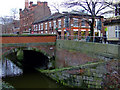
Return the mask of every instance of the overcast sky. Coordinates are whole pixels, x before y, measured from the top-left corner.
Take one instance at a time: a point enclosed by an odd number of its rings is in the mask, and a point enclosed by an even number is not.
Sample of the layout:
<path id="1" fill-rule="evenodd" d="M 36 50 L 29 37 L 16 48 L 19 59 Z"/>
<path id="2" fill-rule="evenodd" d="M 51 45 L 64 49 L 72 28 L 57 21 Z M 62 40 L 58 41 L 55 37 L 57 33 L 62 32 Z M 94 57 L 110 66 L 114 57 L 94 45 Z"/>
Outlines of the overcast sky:
<path id="1" fill-rule="evenodd" d="M 0 3 L 0 16 L 9 16 L 12 14 L 10 13 L 12 8 L 16 8 L 18 11 L 18 13 L 20 8 L 24 9 L 25 5 L 25 0 L 1 0 Z M 52 3 L 54 2 L 56 3 L 60 3 L 67 0 L 38 0 L 41 1 L 47 1 L 49 6 L 50 7 L 52 12 L 54 12 L 52 7 L 50 6 L 55 4 Z M 72 9 L 67 9 L 59 8 L 61 12 L 64 11 L 69 11 Z M 37 2 L 37 0 L 28 0 L 30 1 L 28 2 L 33 1 L 34 4 L 38 3 Z M 18 15 L 19 17 L 19 12 Z M 113 0 L 115 1 L 117 1 L 115 0 Z M 117 0 L 118 1 L 120 0 Z"/>
<path id="2" fill-rule="evenodd" d="M 25 0 L 1 0 L 0 3 L 0 16 L 8 16 L 12 14 L 10 13 L 12 8 L 17 8 L 18 12 L 20 8 L 24 9 L 25 5 Z M 62 2 L 66 0 L 39 0 L 40 1 L 47 1 L 49 6 L 51 7 L 53 1 L 54 2 L 58 2 L 59 1 L 60 4 Z M 37 0 L 28 0 L 30 1 L 28 2 L 33 1 L 34 4 L 38 3 L 37 2 Z"/>

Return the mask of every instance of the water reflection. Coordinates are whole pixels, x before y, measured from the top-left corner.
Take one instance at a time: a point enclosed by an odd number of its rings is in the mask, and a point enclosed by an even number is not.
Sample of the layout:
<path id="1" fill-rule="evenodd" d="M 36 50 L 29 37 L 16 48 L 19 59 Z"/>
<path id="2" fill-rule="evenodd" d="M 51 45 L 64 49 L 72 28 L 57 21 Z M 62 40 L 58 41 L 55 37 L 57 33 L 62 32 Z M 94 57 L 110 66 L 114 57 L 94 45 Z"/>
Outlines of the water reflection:
<path id="1" fill-rule="evenodd" d="M 33 72 L 25 73 L 23 75 L 11 77 L 3 78 L 3 80 L 7 82 L 13 86 L 14 87 L 16 88 L 14 89 L 25 88 L 67 88 L 67 87 L 60 85 L 51 79 L 47 77 L 43 74 L 39 73 L 41 72 L 34 71 Z"/>
<path id="2" fill-rule="evenodd" d="M 2 60 L 0 60 L 0 80 L 2 77 Z"/>
<path id="3" fill-rule="evenodd" d="M 1 68 L 2 66 L 2 78 L 3 76 L 2 80 L 8 83 L 14 87 L 15 89 L 22 88 L 68 88 L 62 85 L 60 85 L 53 80 L 48 77 L 47 77 L 43 74 L 39 73 L 41 72 L 34 71 L 23 73 L 23 71 L 14 64 L 8 59 L 4 59 L 6 60 L 3 60 L 2 64 Z"/>
<path id="4" fill-rule="evenodd" d="M 0 90 L 2 89 L 2 61 L 0 59 Z"/>
<path id="5" fill-rule="evenodd" d="M 11 61 L 6 57 L 7 58 L 2 58 L 4 59 L 0 61 L 0 63 L 3 65 L 0 65 L 1 69 L 2 67 L 1 71 L 2 73 L 0 77 L 3 77 L 2 80 L 8 83 L 16 89 L 21 88 L 68 88 L 62 85 L 60 85 L 53 80 L 43 74 L 42 74 L 39 72 L 34 70 L 33 72 L 30 68 L 30 72 L 26 72 L 22 73 L 24 72 Z M 12 55 L 13 59 L 14 59 L 14 58 Z"/>
<path id="6" fill-rule="evenodd" d="M 21 69 L 15 65 L 14 63 L 11 62 L 9 59 L 5 58 L 5 59 L 0 61 L 0 63 L 2 63 L 2 64 L 0 64 L 0 67 L 2 67 L 2 73 L 1 74 L 0 77 L 6 77 L 6 76 L 15 76 L 15 75 L 19 75 L 23 73 L 22 69 Z M 1 66 L 2 65 L 2 66 Z"/>

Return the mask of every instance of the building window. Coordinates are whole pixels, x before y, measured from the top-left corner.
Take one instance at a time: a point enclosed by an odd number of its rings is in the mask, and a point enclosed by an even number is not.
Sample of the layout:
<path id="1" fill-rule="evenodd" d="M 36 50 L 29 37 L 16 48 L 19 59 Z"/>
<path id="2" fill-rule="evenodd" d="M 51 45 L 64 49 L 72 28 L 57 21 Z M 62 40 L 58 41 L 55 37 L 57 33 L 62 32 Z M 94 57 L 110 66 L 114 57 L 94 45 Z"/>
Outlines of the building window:
<path id="1" fill-rule="evenodd" d="M 47 21 L 45 24 L 45 30 L 47 30 Z"/>
<path id="2" fill-rule="evenodd" d="M 49 28 L 51 28 L 51 22 L 49 22 Z"/>
<path id="3" fill-rule="evenodd" d="M 54 30 L 56 27 L 56 21 L 53 21 L 54 26 Z"/>
<path id="4" fill-rule="evenodd" d="M 39 25 L 39 31 L 40 29 L 40 23 Z"/>
<path id="5" fill-rule="evenodd" d="M 64 28 L 66 23 L 65 20 L 64 18 L 64 20 Z"/>
<path id="6" fill-rule="evenodd" d="M 35 32 L 36 25 L 34 25 L 34 30 Z"/>
<path id="7" fill-rule="evenodd" d="M 120 26 L 118 26 L 118 30 L 120 31 Z"/>
<path id="8" fill-rule="evenodd" d="M 84 27 L 85 27 L 85 21 L 81 21 L 81 26 Z"/>
<path id="9" fill-rule="evenodd" d="M 36 32 L 37 30 L 37 24 L 36 26 Z"/>
<path id="10" fill-rule="evenodd" d="M 41 25 L 41 30 L 43 30 L 43 22 Z"/>
<path id="11" fill-rule="evenodd" d="M 77 18 L 73 18 L 74 21 L 73 24 L 74 27 L 78 27 L 78 19 Z"/>
<path id="12" fill-rule="evenodd" d="M 69 24 L 70 18 L 67 16 L 65 16 L 64 22 L 64 26 L 65 28 L 69 28 Z"/>
<path id="13" fill-rule="evenodd" d="M 116 25 L 118 26 L 115 26 L 115 34 L 116 38 L 120 38 L 120 25 Z"/>
<path id="14" fill-rule="evenodd" d="M 62 19 L 58 20 L 58 28 L 61 28 L 61 20 Z"/>

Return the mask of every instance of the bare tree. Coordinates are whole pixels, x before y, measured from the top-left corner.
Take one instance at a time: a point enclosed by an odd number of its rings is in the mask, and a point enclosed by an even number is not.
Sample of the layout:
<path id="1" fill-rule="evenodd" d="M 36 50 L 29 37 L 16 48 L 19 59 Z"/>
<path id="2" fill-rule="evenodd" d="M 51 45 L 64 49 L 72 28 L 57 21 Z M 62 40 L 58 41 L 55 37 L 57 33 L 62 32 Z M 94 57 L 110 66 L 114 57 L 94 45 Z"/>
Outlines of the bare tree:
<path id="1" fill-rule="evenodd" d="M 17 8 L 12 8 L 10 12 L 11 12 L 11 15 L 15 21 L 18 17 L 17 16 L 18 13 Z"/>
<path id="2" fill-rule="evenodd" d="M 90 22 L 91 21 L 87 21 L 90 26 L 91 34 L 92 37 L 94 34 L 94 25 L 95 17 L 99 15 L 102 15 L 109 12 L 113 12 L 113 10 L 114 8 L 115 10 L 114 5 L 112 1 L 114 0 L 68 0 L 68 1 L 63 3 L 63 5 L 68 7 L 69 8 L 77 6 L 80 6 L 83 10 L 87 11 L 90 16 L 91 14 L 92 21 Z M 108 11 L 105 10 L 106 8 L 107 10 Z"/>
<path id="3" fill-rule="evenodd" d="M 11 31 L 9 30 L 13 30 L 16 22 L 15 21 L 17 18 L 17 13 L 18 13 L 16 8 L 12 8 L 10 12 L 11 12 L 12 15 L 10 16 L 4 16 L 0 17 L 1 22 L 3 26 L 2 31 L 2 33 L 6 34 L 4 33 L 10 33 Z"/>
<path id="4" fill-rule="evenodd" d="M 63 7 L 62 4 L 64 2 L 52 2 L 52 4 L 50 4 L 51 10 L 54 12 L 60 13 L 60 11 L 68 10 L 68 8 L 67 7 Z"/>
<path id="5" fill-rule="evenodd" d="M 13 24 L 11 28 L 13 32 L 14 28 L 15 30 L 16 19 L 18 19 L 17 13 L 18 14 L 17 8 L 12 8 L 11 11 L 11 15 L 13 19 L 12 25 Z"/>
<path id="6" fill-rule="evenodd" d="M 61 7 L 60 3 L 54 2 L 53 1 L 51 5 L 50 6 L 54 9 L 52 10 L 58 13 L 60 12 L 60 5 Z"/>
<path id="7" fill-rule="evenodd" d="M 2 29 L 2 33 L 8 33 L 9 32 L 8 29 L 9 25 L 8 24 L 14 21 L 13 20 L 10 16 L 2 16 L 4 17 L 0 17 L 3 27 Z"/>

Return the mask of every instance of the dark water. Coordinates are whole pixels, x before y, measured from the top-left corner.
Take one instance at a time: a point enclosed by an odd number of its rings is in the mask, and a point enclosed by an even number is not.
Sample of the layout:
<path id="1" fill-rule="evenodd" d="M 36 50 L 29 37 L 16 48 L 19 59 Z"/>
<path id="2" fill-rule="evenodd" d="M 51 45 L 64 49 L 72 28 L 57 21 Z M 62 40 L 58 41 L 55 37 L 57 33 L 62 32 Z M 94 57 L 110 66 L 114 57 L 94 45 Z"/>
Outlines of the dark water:
<path id="1" fill-rule="evenodd" d="M 31 72 L 29 69 L 29 72 L 23 73 L 22 69 L 21 69 L 11 62 L 10 60 L 6 59 L 2 61 L 2 78 L 3 76 L 2 80 L 8 83 L 14 87 L 15 89 L 24 88 L 66 88 L 66 89 L 68 88 L 59 84 L 55 81 L 50 78 L 39 72 L 34 70 L 34 71 L 32 70 Z"/>
<path id="2" fill-rule="evenodd" d="M 57 83 L 55 82 L 57 81 L 54 81 L 51 79 L 40 73 L 40 72 L 35 71 L 33 72 L 24 73 L 23 75 L 11 77 L 7 77 L 3 79 L 3 80 L 7 82 L 16 88 L 65 88 L 65 87 Z"/>

